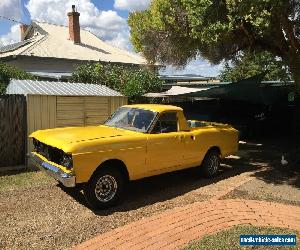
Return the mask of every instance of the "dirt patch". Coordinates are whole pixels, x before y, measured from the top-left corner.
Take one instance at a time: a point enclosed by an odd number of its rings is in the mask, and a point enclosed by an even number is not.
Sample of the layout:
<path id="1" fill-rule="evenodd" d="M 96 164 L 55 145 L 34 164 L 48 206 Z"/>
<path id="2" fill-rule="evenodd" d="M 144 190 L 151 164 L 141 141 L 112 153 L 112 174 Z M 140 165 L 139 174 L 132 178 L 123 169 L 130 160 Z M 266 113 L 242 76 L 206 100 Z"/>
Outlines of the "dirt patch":
<path id="1" fill-rule="evenodd" d="M 16 189 L 4 192 L 0 192 L 0 237 L 1 239 L 0 248 L 7 249 L 51 249 L 63 249 L 68 248 L 91 238 L 96 235 L 145 217 L 161 212 L 165 210 L 208 199 L 212 197 L 214 191 L 208 192 L 208 188 L 204 193 L 201 187 L 209 185 L 214 190 L 222 189 L 222 185 L 226 185 L 226 177 L 230 178 L 236 170 L 226 170 L 222 175 L 211 180 L 202 179 L 195 171 L 185 171 L 151 178 L 135 182 L 130 185 L 128 192 L 129 194 L 127 199 L 122 205 L 109 209 L 101 211 L 93 211 L 88 208 L 81 192 L 75 191 L 72 189 L 63 189 L 57 185 L 52 183 L 43 185 L 39 187 Z M 214 188 L 215 185 L 219 186 Z"/>
<path id="2" fill-rule="evenodd" d="M 236 198 L 247 199 L 264 200 L 268 201 L 281 202 L 287 204 L 296 205 L 300 205 L 300 189 L 295 187 L 287 183 L 267 183 L 266 181 L 258 179 L 253 179 L 245 184 L 240 186 L 234 190 L 223 197 L 223 199 L 231 199 Z M 289 178 L 290 183 L 297 177 Z M 276 175 L 276 171 L 274 171 L 274 175 Z"/>
<path id="3" fill-rule="evenodd" d="M 250 175 L 254 178 L 252 180 L 238 187 L 234 190 L 222 197 L 223 199 L 230 198 L 254 199 L 279 202 L 286 203 L 284 204 L 300 205 L 300 165 L 297 165 L 295 161 L 292 161 L 292 157 L 288 159 L 288 164 L 286 165 L 281 164 L 282 156 L 291 155 L 286 152 L 292 152 L 292 150 L 295 146 L 290 145 L 288 141 L 282 141 L 270 141 L 262 143 L 254 143 L 242 144 L 240 154 L 243 156 L 240 160 L 241 163 L 251 165 L 260 165 L 264 167 Z"/>
<path id="4" fill-rule="evenodd" d="M 19 189 L 39 187 L 46 186 L 50 184 L 56 184 L 56 181 L 52 178 L 49 177 L 42 172 L 38 171 L 22 171 L 24 172 L 16 171 L 12 171 L 8 172 L 0 173 L 0 192 L 10 191 Z"/>

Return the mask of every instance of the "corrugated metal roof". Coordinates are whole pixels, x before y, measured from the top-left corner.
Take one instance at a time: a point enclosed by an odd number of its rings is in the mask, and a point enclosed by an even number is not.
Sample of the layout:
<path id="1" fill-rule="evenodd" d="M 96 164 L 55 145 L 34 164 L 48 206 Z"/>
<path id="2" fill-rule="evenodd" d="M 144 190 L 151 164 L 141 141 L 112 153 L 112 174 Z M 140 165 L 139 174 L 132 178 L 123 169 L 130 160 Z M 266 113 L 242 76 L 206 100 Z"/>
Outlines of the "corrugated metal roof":
<path id="1" fill-rule="evenodd" d="M 32 42 L 32 40 L 26 40 L 24 41 L 19 42 L 12 44 L 11 44 L 4 46 L 0 47 L 0 52 L 7 52 L 18 49 L 19 48 L 23 46 Z"/>
<path id="2" fill-rule="evenodd" d="M 40 95 L 48 95 L 71 96 L 122 96 L 122 94 L 103 85 L 94 84 L 74 83 L 63 82 L 59 82 L 24 80 L 18 80 L 12 79 L 10 83 L 7 88 L 6 92 L 7 94 Z"/>
<path id="3" fill-rule="evenodd" d="M 27 72 L 33 75 L 41 77 L 45 77 L 54 79 L 58 80 L 62 78 L 70 78 L 72 75 L 72 73 L 60 72 L 55 72 L 57 73 L 51 72 L 29 72 L 31 71 Z"/>
<path id="4" fill-rule="evenodd" d="M 207 77 L 199 75 L 198 76 L 196 75 L 160 75 L 160 79 L 165 80 L 209 80 L 215 78 L 213 77 Z"/>

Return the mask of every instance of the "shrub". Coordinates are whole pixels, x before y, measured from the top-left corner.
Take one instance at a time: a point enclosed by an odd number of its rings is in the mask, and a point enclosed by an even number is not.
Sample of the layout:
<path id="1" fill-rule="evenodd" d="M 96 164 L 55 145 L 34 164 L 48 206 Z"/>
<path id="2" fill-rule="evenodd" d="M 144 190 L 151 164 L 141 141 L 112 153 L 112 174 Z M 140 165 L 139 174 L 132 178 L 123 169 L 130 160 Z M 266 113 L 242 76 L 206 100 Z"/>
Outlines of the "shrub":
<path id="1" fill-rule="evenodd" d="M 0 94 L 4 94 L 7 86 L 9 83 L 10 79 L 14 78 L 15 79 L 34 79 L 34 76 L 28 73 L 13 66 L 8 65 L 0 62 Z"/>
<path id="2" fill-rule="evenodd" d="M 122 93 L 123 95 L 127 96 L 130 102 L 137 102 L 141 100 L 143 95 L 148 92 L 156 92 L 162 90 L 162 81 L 159 79 L 158 74 L 151 70 L 146 68 L 142 68 L 135 66 L 128 66 L 111 64 L 93 63 L 88 63 L 90 64 L 81 65 L 76 69 L 72 76 L 71 81 L 76 82 L 99 84 L 102 84 Z"/>

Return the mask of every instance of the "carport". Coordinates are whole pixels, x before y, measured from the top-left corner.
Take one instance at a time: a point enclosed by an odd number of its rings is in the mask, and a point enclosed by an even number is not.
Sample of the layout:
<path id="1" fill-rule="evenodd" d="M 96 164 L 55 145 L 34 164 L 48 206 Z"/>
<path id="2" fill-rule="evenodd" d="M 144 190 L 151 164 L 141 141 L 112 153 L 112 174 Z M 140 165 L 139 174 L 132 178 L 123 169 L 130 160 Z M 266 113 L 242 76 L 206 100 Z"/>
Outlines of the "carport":
<path id="1" fill-rule="evenodd" d="M 287 133 L 295 129 L 292 124 L 300 124 L 294 120 L 298 118 L 295 112 L 296 96 L 295 91 L 294 82 L 267 81 L 262 81 L 263 73 L 237 82 L 210 84 L 199 84 L 193 88 L 177 85 L 173 85 L 169 90 L 159 93 L 148 93 L 144 96 L 148 98 L 160 98 L 167 103 L 180 106 L 184 109 L 186 117 L 190 119 L 206 120 L 232 124 L 241 131 L 241 134 L 250 137 L 254 134 L 266 134 L 272 132 L 271 127 L 281 133 Z"/>

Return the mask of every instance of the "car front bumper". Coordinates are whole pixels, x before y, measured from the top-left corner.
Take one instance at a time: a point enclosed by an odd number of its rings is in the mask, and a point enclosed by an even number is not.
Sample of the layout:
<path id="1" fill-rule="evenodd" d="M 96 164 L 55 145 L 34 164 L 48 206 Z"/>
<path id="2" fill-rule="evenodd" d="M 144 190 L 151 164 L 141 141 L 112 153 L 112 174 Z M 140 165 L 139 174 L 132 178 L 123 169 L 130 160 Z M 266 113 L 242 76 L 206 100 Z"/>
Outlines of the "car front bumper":
<path id="1" fill-rule="evenodd" d="M 61 169 L 45 161 L 44 161 L 40 158 L 35 153 L 31 153 L 30 156 L 30 157 L 32 160 L 34 165 L 38 167 L 39 169 L 43 171 L 48 175 L 55 179 L 61 183 L 66 187 L 75 187 L 76 183 L 76 178 L 74 174 L 68 173 L 63 172 Z"/>

